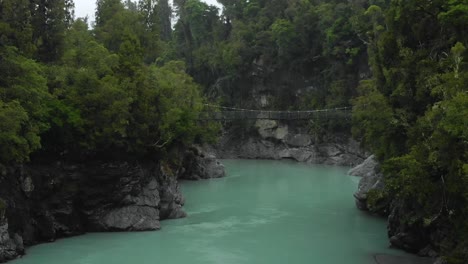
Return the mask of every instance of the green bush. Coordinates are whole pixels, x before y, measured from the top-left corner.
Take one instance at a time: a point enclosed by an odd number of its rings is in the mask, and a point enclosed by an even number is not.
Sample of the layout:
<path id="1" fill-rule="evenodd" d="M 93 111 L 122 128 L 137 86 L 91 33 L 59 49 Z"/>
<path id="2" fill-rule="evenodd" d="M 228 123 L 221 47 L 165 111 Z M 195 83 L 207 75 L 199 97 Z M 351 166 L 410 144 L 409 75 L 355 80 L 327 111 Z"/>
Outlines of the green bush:
<path id="1" fill-rule="evenodd" d="M 373 213 L 381 214 L 385 214 L 387 210 L 389 203 L 388 195 L 385 191 L 381 190 L 373 189 L 367 193 L 367 205 L 369 210 Z"/>

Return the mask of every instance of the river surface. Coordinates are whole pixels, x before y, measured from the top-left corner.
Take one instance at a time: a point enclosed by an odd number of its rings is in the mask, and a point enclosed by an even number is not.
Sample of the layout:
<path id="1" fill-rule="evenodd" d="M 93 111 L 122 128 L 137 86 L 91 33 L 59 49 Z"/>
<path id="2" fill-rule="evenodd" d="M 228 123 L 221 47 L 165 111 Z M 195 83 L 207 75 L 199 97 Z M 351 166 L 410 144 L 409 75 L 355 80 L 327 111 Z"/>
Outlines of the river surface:
<path id="1" fill-rule="evenodd" d="M 162 222 L 162 230 L 157 232 L 123 233 L 96 233 L 60 240 L 54 243 L 38 245 L 28 249 L 26 256 L 13 262 L 15 264 L 192 264 L 362 264 L 374 264 L 373 255 L 378 253 L 400 255 L 398 251 L 388 249 L 385 220 L 368 215 L 356 209 L 353 197 L 359 178 L 346 176 L 346 168 L 342 168 L 308 165 L 285 161 L 270 161 L 224 160 L 228 175 L 226 178 L 195 182 L 182 182 L 182 190 L 186 198 L 185 210 L 189 213 L 187 218 Z"/>

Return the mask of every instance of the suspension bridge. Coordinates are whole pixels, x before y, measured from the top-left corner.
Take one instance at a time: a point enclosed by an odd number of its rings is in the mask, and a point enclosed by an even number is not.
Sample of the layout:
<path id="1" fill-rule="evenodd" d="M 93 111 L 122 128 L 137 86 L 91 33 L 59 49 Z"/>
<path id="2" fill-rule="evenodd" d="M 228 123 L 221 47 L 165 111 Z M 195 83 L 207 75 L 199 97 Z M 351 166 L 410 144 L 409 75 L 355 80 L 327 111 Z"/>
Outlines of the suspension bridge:
<path id="1" fill-rule="evenodd" d="M 205 104 L 205 111 L 201 112 L 198 119 L 201 120 L 214 120 L 218 121 L 239 120 L 257 120 L 261 119 L 280 120 L 299 120 L 322 119 L 347 119 L 351 117 L 352 107 L 345 107 L 322 109 L 314 110 L 294 111 L 260 110 L 225 107 L 207 104 Z"/>

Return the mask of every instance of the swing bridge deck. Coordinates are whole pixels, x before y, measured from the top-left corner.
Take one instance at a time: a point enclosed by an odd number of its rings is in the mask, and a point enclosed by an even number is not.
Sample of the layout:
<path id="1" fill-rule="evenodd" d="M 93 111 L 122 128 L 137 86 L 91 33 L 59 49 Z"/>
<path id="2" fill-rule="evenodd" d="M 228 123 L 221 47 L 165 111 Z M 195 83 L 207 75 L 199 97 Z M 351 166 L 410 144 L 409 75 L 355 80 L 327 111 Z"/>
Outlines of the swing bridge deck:
<path id="1" fill-rule="evenodd" d="M 276 111 L 260 110 L 244 109 L 227 107 L 223 107 L 211 105 L 204 105 L 213 110 L 211 111 L 205 111 L 201 112 L 198 119 L 201 120 L 229 121 L 230 120 L 259 120 L 263 119 L 278 120 L 300 120 L 323 119 L 347 119 L 351 117 L 352 107 L 345 107 L 315 110 L 297 111 Z"/>

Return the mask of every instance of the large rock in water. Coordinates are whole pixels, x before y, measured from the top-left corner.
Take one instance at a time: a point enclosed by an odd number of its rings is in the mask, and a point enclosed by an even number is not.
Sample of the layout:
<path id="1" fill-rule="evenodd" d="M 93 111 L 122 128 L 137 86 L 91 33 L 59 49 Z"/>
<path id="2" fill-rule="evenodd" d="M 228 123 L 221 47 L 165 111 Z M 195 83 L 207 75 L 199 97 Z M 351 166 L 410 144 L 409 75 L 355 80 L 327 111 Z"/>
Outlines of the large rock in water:
<path id="1" fill-rule="evenodd" d="M 379 165 L 374 156 L 373 155 L 368 158 L 361 164 L 355 167 L 348 171 L 349 175 L 357 176 L 361 176 L 362 178 L 359 183 L 358 189 L 354 196 L 356 199 L 356 205 L 359 209 L 364 210 L 368 210 L 367 202 L 368 194 L 371 190 L 383 190 L 385 186 L 383 179 L 383 174 L 379 172 Z"/>
<path id="2" fill-rule="evenodd" d="M 159 210 L 153 207 L 148 207 L 135 205 L 131 205 L 112 210 L 99 219 L 100 230 L 111 231 L 115 230 L 120 231 L 124 230 L 129 231 L 136 231 L 155 230 L 160 229 L 159 216 Z"/>
<path id="3" fill-rule="evenodd" d="M 375 172 L 375 170 L 378 165 L 378 163 L 374 155 L 370 155 L 364 162 L 349 170 L 348 173 L 349 175 L 363 177 L 371 173 L 371 174 Z"/>
<path id="4" fill-rule="evenodd" d="M 8 223 L 7 219 L 2 216 L 0 211 L 0 262 L 4 262 L 15 258 L 19 254 L 24 253 L 24 248 L 22 238 L 16 234 L 11 238 L 8 231 Z"/>
<path id="5" fill-rule="evenodd" d="M 216 159 L 214 155 L 206 153 L 199 147 L 193 147 L 186 153 L 183 166 L 185 171 L 181 176 L 182 179 L 195 180 L 215 178 L 220 178 L 225 176 L 225 170 L 224 166 Z"/>
<path id="6" fill-rule="evenodd" d="M 160 219 L 183 217 L 185 213 L 181 213 L 182 199 L 178 188 L 177 177 L 166 165 L 150 164 L 112 164 L 87 172 L 85 181 L 84 194 L 79 198 L 83 200 L 84 212 L 86 216 L 86 224 L 92 231 L 137 231 L 156 230 L 160 228 Z M 95 195 L 100 191 L 101 195 Z"/>

